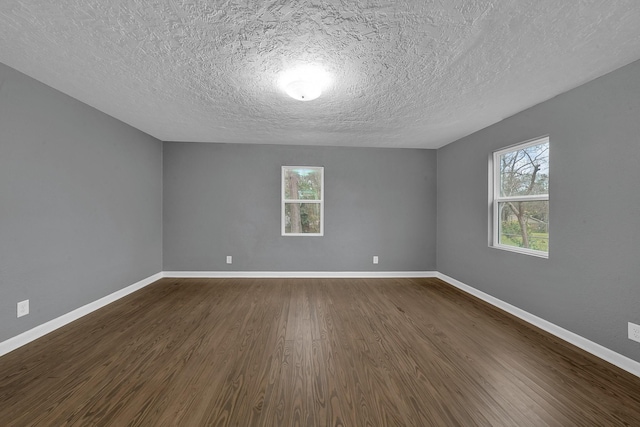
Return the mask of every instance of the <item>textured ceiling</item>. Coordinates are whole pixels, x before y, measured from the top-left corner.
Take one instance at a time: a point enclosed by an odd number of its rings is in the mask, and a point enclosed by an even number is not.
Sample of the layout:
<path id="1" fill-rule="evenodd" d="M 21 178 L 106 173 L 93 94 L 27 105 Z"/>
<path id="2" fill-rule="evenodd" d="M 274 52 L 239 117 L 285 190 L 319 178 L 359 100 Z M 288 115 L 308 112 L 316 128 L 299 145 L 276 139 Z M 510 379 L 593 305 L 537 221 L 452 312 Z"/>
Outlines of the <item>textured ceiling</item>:
<path id="1" fill-rule="evenodd" d="M 222 1 L 180 0 L 1 0 L 0 5 L 0 61 L 160 139 L 170 141 L 408 147 L 437 148 L 592 79 L 640 58 L 640 2 L 636 0 L 300 0 L 226 0 Z M 278 76 L 288 68 L 307 63 L 321 64 L 333 77 L 333 82 L 317 100 L 303 103 L 290 98 L 278 87 Z"/>

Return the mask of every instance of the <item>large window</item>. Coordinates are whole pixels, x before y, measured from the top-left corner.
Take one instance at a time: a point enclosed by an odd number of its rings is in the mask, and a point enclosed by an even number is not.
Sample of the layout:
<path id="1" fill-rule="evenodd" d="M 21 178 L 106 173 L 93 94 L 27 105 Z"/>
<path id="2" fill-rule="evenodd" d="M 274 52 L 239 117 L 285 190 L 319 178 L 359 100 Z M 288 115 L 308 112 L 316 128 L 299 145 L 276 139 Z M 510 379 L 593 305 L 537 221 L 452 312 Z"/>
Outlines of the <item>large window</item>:
<path id="1" fill-rule="evenodd" d="M 282 212 L 281 227 L 283 236 L 322 236 L 324 232 L 324 167 L 288 166 L 282 166 Z"/>
<path id="2" fill-rule="evenodd" d="M 549 138 L 545 137 L 494 152 L 492 160 L 492 173 L 493 177 L 492 194 L 492 247 L 544 257 L 548 257 L 549 245 Z"/>

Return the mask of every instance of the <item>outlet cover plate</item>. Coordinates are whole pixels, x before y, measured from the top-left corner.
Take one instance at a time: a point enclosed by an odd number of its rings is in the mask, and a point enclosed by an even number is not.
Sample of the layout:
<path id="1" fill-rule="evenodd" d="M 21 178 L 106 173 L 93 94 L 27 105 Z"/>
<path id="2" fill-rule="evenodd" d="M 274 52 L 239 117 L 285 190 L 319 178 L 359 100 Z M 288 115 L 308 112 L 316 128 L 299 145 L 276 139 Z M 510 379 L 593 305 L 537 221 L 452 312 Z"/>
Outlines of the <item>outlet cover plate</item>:
<path id="1" fill-rule="evenodd" d="M 630 322 L 628 324 L 628 338 L 634 341 L 640 342 L 640 325 L 634 324 Z"/>
<path id="2" fill-rule="evenodd" d="M 23 300 L 25 301 L 18 302 L 17 305 L 17 316 L 18 318 L 26 315 L 29 314 L 29 300 Z"/>
<path id="3" fill-rule="evenodd" d="M 226 263 L 228 264 L 232 264 L 232 256 L 226 256 Z"/>
<path id="4" fill-rule="evenodd" d="M 378 264 L 379 262 L 379 257 L 377 256 L 373 256 L 373 264 Z"/>

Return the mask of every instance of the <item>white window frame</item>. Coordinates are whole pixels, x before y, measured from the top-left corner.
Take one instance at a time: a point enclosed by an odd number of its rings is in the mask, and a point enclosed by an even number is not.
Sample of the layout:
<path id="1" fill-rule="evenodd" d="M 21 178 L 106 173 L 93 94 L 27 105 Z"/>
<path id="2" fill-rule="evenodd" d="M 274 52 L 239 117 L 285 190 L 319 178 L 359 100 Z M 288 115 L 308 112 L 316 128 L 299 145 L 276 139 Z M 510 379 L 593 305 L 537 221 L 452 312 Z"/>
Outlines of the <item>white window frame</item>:
<path id="1" fill-rule="evenodd" d="M 489 177 L 489 207 L 490 214 L 489 227 L 490 233 L 489 246 L 498 249 L 530 255 L 543 258 L 549 258 L 549 252 L 542 251 L 528 248 L 523 248 L 501 244 L 499 238 L 500 222 L 499 213 L 499 204 L 505 202 L 514 201 L 545 201 L 549 202 L 549 194 L 502 197 L 500 195 L 500 156 L 506 153 L 520 150 L 531 146 L 540 145 L 545 143 L 549 144 L 549 135 L 541 137 L 509 146 L 494 152 L 490 158 L 489 167 L 490 172 Z"/>
<path id="2" fill-rule="evenodd" d="M 314 166 L 282 166 L 281 171 L 281 235 L 289 237 L 289 236 L 298 237 L 302 236 L 309 237 L 318 237 L 324 235 L 324 201 L 325 197 L 324 174 L 324 167 Z M 301 199 L 285 199 L 285 172 L 292 169 L 307 169 L 319 171 L 321 175 L 321 188 L 320 190 L 321 198 L 317 200 Z M 320 204 L 320 233 L 286 233 L 285 208 L 287 203 Z"/>

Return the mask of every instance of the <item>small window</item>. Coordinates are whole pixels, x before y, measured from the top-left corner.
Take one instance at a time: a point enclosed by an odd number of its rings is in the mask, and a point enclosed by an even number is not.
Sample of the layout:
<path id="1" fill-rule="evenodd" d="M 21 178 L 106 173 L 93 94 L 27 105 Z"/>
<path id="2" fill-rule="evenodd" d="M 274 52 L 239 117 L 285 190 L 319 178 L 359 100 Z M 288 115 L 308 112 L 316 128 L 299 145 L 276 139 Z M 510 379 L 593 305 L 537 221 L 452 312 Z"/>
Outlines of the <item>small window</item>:
<path id="1" fill-rule="evenodd" d="M 282 166 L 282 205 L 281 231 L 283 236 L 323 236 L 324 232 L 324 167 L 292 166 Z"/>
<path id="2" fill-rule="evenodd" d="M 545 137 L 493 152 L 492 163 L 493 184 L 491 189 L 492 211 L 492 247 L 544 257 L 548 257 L 549 245 L 549 138 Z"/>

